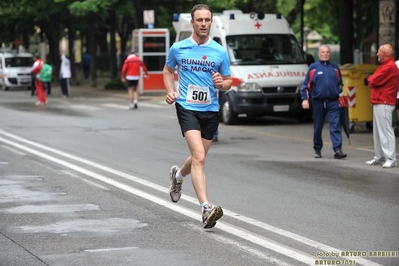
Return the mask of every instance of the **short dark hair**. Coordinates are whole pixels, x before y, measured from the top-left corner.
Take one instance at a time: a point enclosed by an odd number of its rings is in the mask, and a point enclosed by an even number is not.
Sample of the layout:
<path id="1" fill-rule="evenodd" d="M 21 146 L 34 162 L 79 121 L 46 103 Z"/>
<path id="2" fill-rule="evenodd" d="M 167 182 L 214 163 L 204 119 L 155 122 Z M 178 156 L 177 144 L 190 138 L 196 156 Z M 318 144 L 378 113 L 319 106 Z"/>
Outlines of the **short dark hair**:
<path id="1" fill-rule="evenodd" d="M 211 12 L 211 18 L 213 17 L 213 13 L 212 12 L 208 5 L 204 4 L 198 4 L 194 6 L 191 10 L 191 19 L 194 19 L 194 15 L 195 11 L 200 10 L 207 10 Z"/>

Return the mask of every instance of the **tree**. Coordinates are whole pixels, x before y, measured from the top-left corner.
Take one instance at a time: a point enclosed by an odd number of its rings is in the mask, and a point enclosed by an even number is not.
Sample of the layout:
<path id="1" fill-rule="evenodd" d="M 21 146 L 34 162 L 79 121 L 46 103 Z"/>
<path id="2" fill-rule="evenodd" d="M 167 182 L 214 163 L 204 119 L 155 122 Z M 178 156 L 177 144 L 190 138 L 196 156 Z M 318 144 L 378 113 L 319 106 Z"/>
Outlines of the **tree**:
<path id="1" fill-rule="evenodd" d="M 32 37 L 47 39 L 50 49 L 49 59 L 55 66 L 59 68 L 59 41 L 63 36 L 69 40 L 69 54 L 73 55 L 73 44 L 78 35 L 82 39 L 83 47 L 90 51 L 92 62 L 91 72 L 92 86 L 96 87 L 96 56 L 98 50 L 107 53 L 111 67 L 111 77 L 117 77 L 115 34 L 119 35 L 121 42 L 121 61 L 124 57 L 131 38 L 131 34 L 134 29 L 145 27 L 143 20 L 143 11 L 150 9 L 155 10 L 155 26 L 161 28 L 170 28 L 171 41 L 175 38 L 171 21 L 173 13 L 189 13 L 195 2 L 182 0 L 38 0 L 33 5 L 31 0 L 1 0 L 0 5 L 0 29 L 0 42 L 11 43 L 19 37 L 24 36 L 23 41 L 26 48 L 36 39 Z M 246 13 L 252 12 L 279 13 L 285 16 L 296 34 L 299 37 L 304 25 L 320 33 L 324 38 L 324 43 L 340 43 L 342 48 L 340 63 L 347 63 L 353 60 L 352 51 L 356 48 L 360 48 L 361 41 L 371 34 L 377 23 L 376 9 L 377 5 L 374 0 L 275 0 L 264 1 L 244 0 L 207 0 L 206 2 L 215 13 L 230 9 L 240 9 Z M 304 12 L 303 25 L 300 14 L 303 7 Z M 111 38 L 107 39 L 108 33 Z M 40 33 L 35 31 L 40 29 Z"/>
<path id="2" fill-rule="evenodd" d="M 340 0 L 340 4 L 339 21 L 340 21 L 339 26 L 340 32 L 339 36 L 340 44 L 340 63 L 343 64 L 349 63 L 353 63 L 354 38 L 353 21 L 352 17 L 353 15 L 353 0 Z"/>

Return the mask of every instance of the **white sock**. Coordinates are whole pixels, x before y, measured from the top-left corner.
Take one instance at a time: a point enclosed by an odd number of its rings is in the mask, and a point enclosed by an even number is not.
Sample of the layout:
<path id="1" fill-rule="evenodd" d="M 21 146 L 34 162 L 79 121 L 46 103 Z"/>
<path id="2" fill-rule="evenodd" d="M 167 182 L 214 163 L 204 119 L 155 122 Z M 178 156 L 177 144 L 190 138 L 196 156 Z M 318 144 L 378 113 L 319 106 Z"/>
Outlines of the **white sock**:
<path id="1" fill-rule="evenodd" d="M 210 202 L 207 201 L 201 204 L 202 213 L 204 210 L 204 206 L 208 204 Z"/>
<path id="2" fill-rule="evenodd" d="M 177 171 L 175 178 L 176 176 L 176 180 L 183 180 L 184 177 L 182 175 L 180 169 Z"/>
<path id="3" fill-rule="evenodd" d="M 136 98 L 134 101 L 134 104 L 137 104 L 138 102 L 138 100 Z"/>

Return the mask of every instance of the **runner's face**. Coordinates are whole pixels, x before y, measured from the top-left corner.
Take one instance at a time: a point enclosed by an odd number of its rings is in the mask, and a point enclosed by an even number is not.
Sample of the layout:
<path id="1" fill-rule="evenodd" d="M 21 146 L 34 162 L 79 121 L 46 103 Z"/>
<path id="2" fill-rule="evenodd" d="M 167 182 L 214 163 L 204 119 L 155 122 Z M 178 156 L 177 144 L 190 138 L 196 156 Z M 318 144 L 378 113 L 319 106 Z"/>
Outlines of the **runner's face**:
<path id="1" fill-rule="evenodd" d="M 211 11 L 207 10 L 196 10 L 194 14 L 194 18 L 192 21 L 192 23 L 194 31 L 194 35 L 195 35 L 201 38 L 207 37 L 209 34 L 212 21 Z"/>

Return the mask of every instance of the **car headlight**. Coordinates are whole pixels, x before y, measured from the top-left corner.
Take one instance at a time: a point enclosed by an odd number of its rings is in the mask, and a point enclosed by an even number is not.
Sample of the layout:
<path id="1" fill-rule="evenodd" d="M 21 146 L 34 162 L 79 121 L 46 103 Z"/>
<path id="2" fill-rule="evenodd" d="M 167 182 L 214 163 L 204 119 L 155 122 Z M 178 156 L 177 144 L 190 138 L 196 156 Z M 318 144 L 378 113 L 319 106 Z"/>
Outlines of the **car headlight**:
<path id="1" fill-rule="evenodd" d="M 259 84 L 255 83 L 248 83 L 242 82 L 244 83 L 240 83 L 237 87 L 238 91 L 253 92 L 260 92 L 261 90 L 261 88 Z"/>

